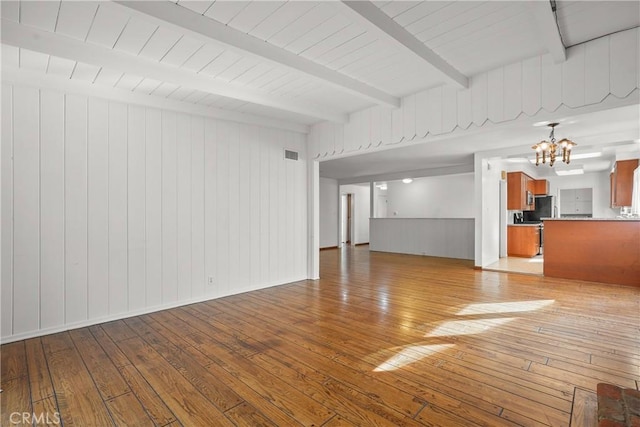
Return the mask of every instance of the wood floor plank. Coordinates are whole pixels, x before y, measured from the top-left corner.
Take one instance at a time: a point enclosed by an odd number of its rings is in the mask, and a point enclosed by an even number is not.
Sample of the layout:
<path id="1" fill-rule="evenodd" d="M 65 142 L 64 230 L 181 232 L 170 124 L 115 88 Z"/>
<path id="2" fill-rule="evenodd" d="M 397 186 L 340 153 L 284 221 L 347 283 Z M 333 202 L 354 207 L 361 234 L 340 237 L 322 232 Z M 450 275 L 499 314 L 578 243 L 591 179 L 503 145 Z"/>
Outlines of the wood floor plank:
<path id="1" fill-rule="evenodd" d="M 593 392 L 598 382 L 609 382 L 628 387 L 640 388 L 640 288 L 474 270 L 470 261 L 371 252 L 365 247 L 322 251 L 320 281 L 305 280 L 0 346 L 2 383 L 0 423 L 6 424 L 9 407 L 37 414 L 60 414 L 63 425 L 121 425 L 196 426 L 205 425 L 350 426 L 401 425 L 510 427 L 517 426 L 575 426 L 593 421 Z"/>
<path id="2" fill-rule="evenodd" d="M 118 368 L 131 364 L 131 362 L 122 352 L 113 341 L 109 335 L 108 336 L 100 324 L 89 328 L 92 334 L 109 357 L 114 365 Z"/>
<path id="3" fill-rule="evenodd" d="M 329 382 L 335 380 L 317 371 L 320 367 L 313 368 L 296 363 L 291 364 L 290 360 L 283 364 L 278 361 L 282 356 L 276 353 L 273 358 L 265 354 L 256 354 L 250 358 L 255 363 L 275 374 L 299 390 L 326 406 L 332 408 L 346 418 L 362 425 L 386 425 L 390 426 L 411 425 L 413 421 L 409 419 L 424 405 L 412 396 L 405 396 L 413 405 L 413 411 L 400 412 L 392 409 L 394 405 L 390 400 L 398 400 L 406 394 L 398 390 L 395 395 L 391 392 L 387 392 L 380 396 L 376 394 L 375 387 L 366 387 L 367 393 L 355 397 L 345 398 L 344 394 L 352 395 L 358 391 L 341 383 L 334 387 L 328 386 Z M 371 378 L 370 386 L 375 382 Z M 371 410 L 374 406 L 376 410 Z"/>
<path id="4" fill-rule="evenodd" d="M 182 349 L 171 343 L 151 326 L 145 323 L 138 325 L 136 329 L 140 333 L 142 338 L 175 369 L 192 385 L 204 396 L 218 408 L 223 412 L 241 403 L 242 399 L 230 388 L 214 376 Z"/>
<path id="5" fill-rule="evenodd" d="M 142 375 L 158 394 L 179 421 L 188 425 L 208 425 L 212 423 L 223 426 L 232 424 L 230 420 L 211 402 L 207 399 L 188 381 L 165 360 L 148 344 L 139 337 L 120 341 L 119 346 L 129 359 L 133 361 Z"/>
<path id="6" fill-rule="evenodd" d="M 2 382 L 2 392 L 0 395 L 0 425 L 5 426 L 15 425 L 14 419 L 22 419 L 17 415 L 28 414 L 32 414 L 32 403 L 30 397 L 29 383 L 25 376 L 15 378 Z"/>
<path id="7" fill-rule="evenodd" d="M 82 328 L 82 335 L 71 333 L 72 339 L 94 382 L 104 400 L 108 400 L 126 393 L 130 392 L 130 389 L 111 360 L 87 328 Z"/>
<path id="8" fill-rule="evenodd" d="M 290 338 L 293 343 L 300 344 L 302 348 L 288 347 L 284 344 L 280 344 L 276 347 L 281 350 L 281 359 L 286 360 L 286 354 L 295 354 L 299 358 L 309 363 L 317 369 L 322 369 L 322 365 L 328 365 L 325 371 L 327 375 L 334 375 L 356 388 L 371 390 L 371 380 L 358 373 L 371 372 L 375 366 L 367 364 L 357 359 L 349 358 L 343 361 L 338 358 L 339 353 L 330 351 L 323 351 L 320 344 L 312 345 L 311 334 L 304 332 L 297 336 L 276 327 L 275 329 L 267 330 L 264 335 L 273 335 L 277 334 L 282 338 Z M 480 420 L 480 424 L 488 426 L 511 425 L 508 421 L 496 417 L 503 409 L 492 405 L 483 407 L 490 412 L 480 411 L 477 405 L 483 406 L 481 400 L 472 401 L 476 406 L 464 403 L 427 387 L 423 384 L 409 384 L 401 380 L 395 379 L 388 385 L 399 384 L 398 388 L 411 390 L 413 395 L 451 410 L 457 413 L 465 413 L 469 419 Z M 269 320 L 261 318 L 260 325 L 265 327 L 270 324 Z M 259 318 L 259 312 L 252 313 L 246 312 L 252 318 Z M 328 364 L 327 360 L 341 363 Z M 384 377 L 375 377 L 384 382 Z M 232 323 L 239 324 L 239 318 Z M 322 354 L 328 359 L 323 361 Z M 353 368 L 360 368 L 354 372 Z M 303 350 L 312 350 L 307 353 Z M 358 380 L 362 376 L 362 381 Z M 323 343 L 327 344 L 330 340 Z"/>
<path id="9" fill-rule="evenodd" d="M 156 392 L 132 364 L 128 364 L 119 368 L 121 374 L 134 394 L 142 404 L 152 421 L 159 426 L 164 426 L 176 421 L 176 417 L 166 405 Z"/>
<path id="10" fill-rule="evenodd" d="M 245 401 L 228 410 L 224 413 L 238 426 L 255 427 L 276 427 L 277 425 L 266 417 Z"/>
<path id="11" fill-rule="evenodd" d="M 454 381 L 456 387 L 451 387 L 452 384 L 442 380 L 441 373 L 437 372 L 430 373 L 426 372 L 421 373 L 429 377 L 429 383 L 436 383 L 440 389 L 446 390 L 448 394 L 467 401 L 477 406 L 490 413 L 498 413 L 502 410 L 500 406 L 492 403 L 483 401 L 481 396 L 469 395 L 464 392 L 471 389 L 466 386 L 466 380 Z M 355 366 L 360 366 L 360 360 L 365 361 L 369 353 L 366 351 L 359 353 L 355 353 L 347 358 L 344 362 Z M 297 327 L 302 328 L 302 337 L 313 336 L 318 336 L 316 329 L 312 326 L 307 326 L 300 323 L 296 323 Z M 339 336 L 339 334 L 330 334 L 323 338 L 323 342 L 328 343 L 332 343 L 332 336 Z M 371 369 L 376 367 L 380 362 L 363 367 L 363 369 Z M 340 348 L 345 348 L 342 342 L 339 340 L 335 345 Z M 338 353 L 337 357 L 346 356 L 344 349 L 341 356 Z M 356 350 L 356 346 L 350 346 L 351 351 Z M 308 338 L 302 338 L 304 339 L 308 341 Z"/>
<path id="12" fill-rule="evenodd" d="M 297 390 L 290 387 L 283 381 L 277 377 L 258 367 L 243 357 L 230 353 L 219 353 L 220 360 L 224 363 L 223 367 L 233 375 L 237 377 L 250 387 L 269 400 L 283 411 L 290 414 L 304 425 L 320 425 L 335 415 L 332 411 Z M 212 369 L 210 365 L 207 369 Z"/>
<path id="13" fill-rule="evenodd" d="M 48 368 L 44 351 L 40 338 L 34 338 L 25 341 L 26 353 L 26 359 L 29 371 L 29 379 L 31 386 L 31 397 L 34 402 L 53 396 L 55 393 Z"/>
<path id="14" fill-rule="evenodd" d="M 101 327 L 112 340 L 117 343 L 117 342 L 138 336 L 123 320 L 119 320 L 102 324 Z"/>
<path id="15" fill-rule="evenodd" d="M 598 412 L 597 393 L 577 388 L 575 390 L 573 402 L 573 410 L 571 416 L 570 427 L 596 427 L 598 424 Z"/>
<path id="16" fill-rule="evenodd" d="M 145 411 L 143 407 L 134 394 L 130 392 L 108 400 L 107 399 L 106 404 L 117 426 L 155 426 L 155 424 Z"/>
<path id="17" fill-rule="evenodd" d="M 113 425 L 113 421 L 95 385 L 80 356 L 75 349 L 67 349 L 54 352 L 47 357 L 59 407 L 61 418 L 64 425 L 83 426 L 106 426 Z"/>
<path id="18" fill-rule="evenodd" d="M 35 414 L 34 421 L 36 426 L 44 426 L 59 425 L 61 419 L 55 396 L 50 396 L 41 400 L 33 402 L 33 413 Z"/>
<path id="19" fill-rule="evenodd" d="M 70 350 L 74 349 L 74 345 L 68 332 L 62 332 L 58 333 L 44 336 L 41 338 L 44 350 L 47 355 L 60 351 L 66 350 Z"/>
<path id="20" fill-rule="evenodd" d="M 2 346 L 2 350 L 0 353 L 0 361 L 2 369 L 0 378 L 1 378 L 2 383 L 20 377 L 26 376 L 28 371 L 25 353 L 25 341 L 20 341 L 18 342 L 10 343 Z"/>

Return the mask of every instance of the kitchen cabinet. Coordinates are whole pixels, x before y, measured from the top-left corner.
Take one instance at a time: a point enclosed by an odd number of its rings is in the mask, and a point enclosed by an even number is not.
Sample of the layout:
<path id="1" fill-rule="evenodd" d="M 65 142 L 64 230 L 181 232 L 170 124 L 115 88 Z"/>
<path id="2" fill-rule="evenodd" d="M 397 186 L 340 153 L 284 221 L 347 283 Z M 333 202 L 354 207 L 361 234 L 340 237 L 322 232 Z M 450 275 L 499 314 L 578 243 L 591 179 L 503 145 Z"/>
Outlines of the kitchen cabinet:
<path id="1" fill-rule="evenodd" d="M 533 181 L 534 185 L 534 190 L 533 192 L 535 196 L 544 196 L 548 195 L 549 191 L 549 181 L 545 179 L 540 179 L 542 180 L 535 180 Z"/>
<path id="2" fill-rule="evenodd" d="M 592 202 L 592 188 L 581 188 L 577 189 L 564 189 L 560 191 L 560 216 L 584 216 L 586 217 L 592 215 L 593 211 Z"/>
<path id="3" fill-rule="evenodd" d="M 614 169 L 610 176 L 611 201 L 609 205 L 613 208 L 616 207 L 631 206 L 632 202 L 633 182 L 633 174 L 639 163 L 639 159 L 630 159 L 632 160 L 615 161 Z"/>
<path id="4" fill-rule="evenodd" d="M 540 226 L 523 224 L 524 225 L 509 225 L 507 228 L 507 256 L 524 257 L 532 257 L 538 254 L 540 250 Z"/>
<path id="5" fill-rule="evenodd" d="M 533 193 L 534 194 L 534 179 L 522 172 L 509 172 L 507 175 L 507 210 L 513 210 L 530 211 L 535 209 Z"/>
<path id="6" fill-rule="evenodd" d="M 551 219 L 544 222 L 544 254 L 543 267 L 545 276 L 615 284 L 640 286 L 640 244 L 640 220 L 620 220 L 616 219 L 590 220 Z"/>

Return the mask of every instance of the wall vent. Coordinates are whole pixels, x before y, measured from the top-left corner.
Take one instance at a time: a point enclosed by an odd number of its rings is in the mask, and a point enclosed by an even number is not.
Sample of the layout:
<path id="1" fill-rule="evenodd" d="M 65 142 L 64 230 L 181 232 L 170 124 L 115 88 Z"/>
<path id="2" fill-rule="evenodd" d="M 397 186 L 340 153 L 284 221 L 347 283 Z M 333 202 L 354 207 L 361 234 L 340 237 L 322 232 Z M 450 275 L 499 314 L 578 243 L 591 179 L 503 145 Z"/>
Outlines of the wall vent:
<path id="1" fill-rule="evenodd" d="M 296 160 L 297 162 L 298 158 L 298 152 L 293 151 L 285 149 L 285 159 Z"/>

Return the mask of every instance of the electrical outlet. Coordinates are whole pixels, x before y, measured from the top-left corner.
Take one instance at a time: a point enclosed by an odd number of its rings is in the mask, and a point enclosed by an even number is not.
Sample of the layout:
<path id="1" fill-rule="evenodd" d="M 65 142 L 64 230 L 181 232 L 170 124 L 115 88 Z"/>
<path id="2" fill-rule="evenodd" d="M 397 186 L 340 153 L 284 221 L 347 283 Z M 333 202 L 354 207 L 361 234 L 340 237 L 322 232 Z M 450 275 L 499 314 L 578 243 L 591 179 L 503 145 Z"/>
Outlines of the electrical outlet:
<path id="1" fill-rule="evenodd" d="M 209 276 L 208 279 L 208 284 L 209 286 L 213 286 L 214 285 L 214 281 L 213 276 Z"/>

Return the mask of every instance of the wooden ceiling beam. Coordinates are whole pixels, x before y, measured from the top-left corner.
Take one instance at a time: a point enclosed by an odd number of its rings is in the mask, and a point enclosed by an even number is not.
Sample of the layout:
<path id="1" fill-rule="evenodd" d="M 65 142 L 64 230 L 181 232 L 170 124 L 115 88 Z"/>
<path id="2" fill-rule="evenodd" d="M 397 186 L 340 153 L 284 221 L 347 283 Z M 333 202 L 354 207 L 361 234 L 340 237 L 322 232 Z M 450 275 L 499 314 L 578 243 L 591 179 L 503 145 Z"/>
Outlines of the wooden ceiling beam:
<path id="1" fill-rule="evenodd" d="M 556 21 L 555 13 L 549 1 L 535 1 L 527 3 L 535 19 L 541 39 L 543 40 L 548 52 L 553 58 L 555 63 L 561 63 L 566 61 L 566 49 L 562 41 L 558 25 Z"/>
<path id="2" fill-rule="evenodd" d="M 243 54 L 248 54 L 262 60 L 305 74 L 339 89 L 379 105 L 390 106 L 396 108 L 400 107 L 400 98 L 368 85 L 360 81 L 326 67 L 317 63 L 228 26 L 169 1 L 115 1 L 111 3 L 127 8 L 129 13 L 134 13 L 146 20 L 151 20 L 156 24 L 169 28 L 205 43 L 215 42 L 226 46 Z"/>
<path id="3" fill-rule="evenodd" d="M 441 73 L 447 82 L 451 83 L 459 88 L 467 88 L 469 84 L 468 78 L 410 33 L 402 26 L 396 22 L 371 2 L 366 0 L 348 1 L 341 1 L 352 14 L 357 16 L 361 22 L 365 24 L 370 31 L 374 31 L 379 36 L 391 41 L 396 44 L 418 56 Z"/>
<path id="4" fill-rule="evenodd" d="M 45 88 L 53 88 L 64 92 L 99 97 L 104 99 L 147 107 L 203 116 L 211 118 L 264 127 L 290 131 L 305 134 L 309 134 L 309 126 L 292 122 L 246 113 L 218 108 L 199 104 L 194 104 L 157 96 L 116 88 L 70 79 L 60 76 L 45 74 L 38 72 L 3 65 L 2 72 L 2 82 Z"/>
<path id="5" fill-rule="evenodd" d="M 348 115 L 294 100 L 277 96 L 219 81 L 212 77 L 185 70 L 96 45 L 92 45 L 66 36 L 22 25 L 6 19 L 2 19 L 1 35 L 3 43 L 22 48 L 130 74 L 179 85 L 185 88 L 194 89 L 209 93 L 308 116 L 313 118 L 341 123 L 348 123 Z"/>

